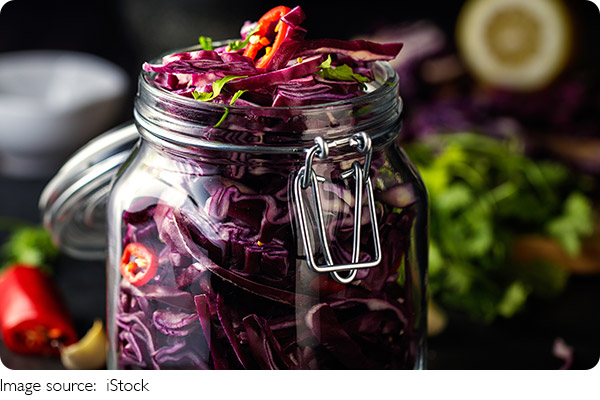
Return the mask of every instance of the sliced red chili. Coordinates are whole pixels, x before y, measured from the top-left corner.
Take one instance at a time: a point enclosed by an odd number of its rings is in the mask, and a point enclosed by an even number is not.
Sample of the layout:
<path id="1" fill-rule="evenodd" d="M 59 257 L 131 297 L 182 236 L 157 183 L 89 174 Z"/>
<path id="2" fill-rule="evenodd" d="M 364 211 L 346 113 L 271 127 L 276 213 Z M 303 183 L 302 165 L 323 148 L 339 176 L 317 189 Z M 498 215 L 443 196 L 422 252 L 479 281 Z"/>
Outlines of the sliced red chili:
<path id="1" fill-rule="evenodd" d="M 156 253 L 152 250 L 140 243 L 129 243 L 125 248 L 121 258 L 120 271 L 123 277 L 135 286 L 141 286 L 147 283 L 156 275 L 158 268 L 158 259 Z"/>
<path id="2" fill-rule="evenodd" d="M 256 63 L 256 68 L 267 68 L 270 61 L 285 39 L 290 26 L 280 20 L 276 28 L 277 35 L 271 47 L 264 56 L 259 59 Z"/>
<path id="3" fill-rule="evenodd" d="M 257 61 L 256 66 L 259 68 L 266 68 L 266 67 L 276 51 L 284 40 L 286 36 L 289 26 L 281 21 L 280 19 L 288 13 L 291 9 L 285 6 L 278 6 L 266 12 L 257 23 L 256 30 L 249 42 L 243 54 L 243 55 L 254 59 L 258 52 L 269 42 L 264 40 L 269 28 L 272 23 L 277 22 L 275 30 L 277 34 L 272 46 L 268 50 L 266 54 Z"/>

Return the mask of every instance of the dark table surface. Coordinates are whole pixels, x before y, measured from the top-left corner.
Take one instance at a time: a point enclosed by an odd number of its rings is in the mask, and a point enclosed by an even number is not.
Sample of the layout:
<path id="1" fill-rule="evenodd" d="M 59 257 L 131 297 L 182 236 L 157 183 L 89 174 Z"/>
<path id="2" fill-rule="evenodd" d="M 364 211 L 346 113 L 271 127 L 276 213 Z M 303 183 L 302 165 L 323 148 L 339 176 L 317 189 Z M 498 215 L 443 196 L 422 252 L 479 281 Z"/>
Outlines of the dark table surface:
<path id="1" fill-rule="evenodd" d="M 600 358 L 600 275 L 572 276 L 564 293 L 558 297 L 548 301 L 535 300 L 529 303 L 524 312 L 508 320 L 498 320 L 486 327 L 472 322 L 460 315 L 451 315 L 449 324 L 442 334 L 428 339 L 427 367 L 431 369 L 454 370 L 484 369 L 489 370 L 544 370 L 561 368 L 563 361 L 554 356 L 552 351 L 555 340 L 562 339 L 575 350 L 572 369 L 589 369 L 594 367 Z M 66 299 L 69 308 L 73 315 L 78 332 L 82 335 L 91 327 L 94 318 L 105 318 L 105 267 L 103 262 L 81 261 L 61 254 L 55 268 L 55 278 Z M 0 216 L 8 216 L 39 224 L 41 218 L 38 209 L 38 199 L 48 180 L 44 179 L 21 180 L 0 177 Z M 4 365 L 11 369 L 63 369 L 59 359 L 18 356 L 8 351 L 0 341 L 0 357 Z"/>

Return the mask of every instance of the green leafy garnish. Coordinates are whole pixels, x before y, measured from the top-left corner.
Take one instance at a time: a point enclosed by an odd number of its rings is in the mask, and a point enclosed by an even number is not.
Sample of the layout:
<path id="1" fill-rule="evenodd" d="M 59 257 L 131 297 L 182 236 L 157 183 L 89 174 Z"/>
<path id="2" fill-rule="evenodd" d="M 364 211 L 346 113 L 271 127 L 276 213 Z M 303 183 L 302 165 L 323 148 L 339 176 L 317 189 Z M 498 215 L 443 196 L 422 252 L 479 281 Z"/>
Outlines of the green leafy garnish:
<path id="1" fill-rule="evenodd" d="M 235 101 L 240 98 L 242 94 L 246 92 L 246 90 L 238 90 L 234 95 L 231 100 L 230 103 L 230 105 L 233 105 Z"/>
<path id="2" fill-rule="evenodd" d="M 500 300 L 497 307 L 499 314 L 505 317 L 510 317 L 520 310 L 525 302 L 531 290 L 525 286 L 523 282 L 519 281 L 515 281 L 508 286 Z"/>
<path id="3" fill-rule="evenodd" d="M 561 163 L 530 159 L 525 153 L 523 144 L 516 139 L 501 140 L 474 133 L 439 134 L 404 146 L 411 160 L 415 163 L 428 190 L 430 206 L 429 292 L 435 302 L 444 308 L 465 313 L 477 321 L 490 322 L 499 316 L 509 318 L 522 309 L 530 296 L 545 297 L 558 294 L 566 285 L 569 272 L 555 260 L 533 261 L 525 265 L 517 265 L 513 257 L 513 242 L 525 235 L 543 235 L 555 238 L 570 255 L 578 255 L 584 239 L 592 233 L 594 217 L 591 201 L 584 195 L 587 185 L 583 179 L 574 175 Z"/>
<path id="4" fill-rule="evenodd" d="M 247 91 L 245 90 L 238 90 L 234 95 L 231 100 L 229 104 L 233 105 L 238 98 L 244 93 Z M 218 127 L 225 119 L 229 113 L 229 109 L 225 106 L 225 111 L 221 118 L 220 119 L 214 126 L 214 127 Z"/>
<path id="5" fill-rule="evenodd" d="M 47 272 L 51 272 L 53 264 L 59 253 L 58 249 L 53 242 L 50 233 L 41 226 L 31 225 L 23 225 L 14 229 L 2 247 L 2 265 L 0 270 L 13 264 L 24 264 L 41 268 Z"/>
<path id="6" fill-rule="evenodd" d="M 195 100 L 200 101 L 209 101 L 215 98 L 218 94 L 218 92 L 215 96 L 213 91 L 209 92 L 199 92 L 195 90 L 192 93 L 192 94 Z"/>
<path id="7" fill-rule="evenodd" d="M 232 51 L 237 51 L 247 46 L 249 42 L 251 36 L 255 34 L 258 30 L 258 27 L 256 27 L 250 31 L 246 36 L 246 37 L 243 41 L 241 40 L 235 40 L 228 43 L 229 50 Z"/>
<path id="8" fill-rule="evenodd" d="M 319 69 L 316 74 L 326 79 L 332 80 L 345 81 L 355 81 L 361 84 L 362 87 L 364 87 L 364 83 L 370 81 L 370 79 L 360 74 L 354 73 L 352 68 L 348 65 L 344 64 L 337 66 L 332 66 L 331 64 L 332 60 L 330 55 L 328 55 L 327 59 L 320 64 Z"/>
<path id="9" fill-rule="evenodd" d="M 240 79 L 248 77 L 246 76 L 226 76 L 213 82 L 212 87 L 213 90 L 210 92 L 201 92 L 193 91 L 192 94 L 195 100 L 200 101 L 210 101 L 217 97 L 221 92 L 225 84 L 235 79 Z M 234 103 L 246 90 L 238 90 L 233 96 L 230 102 L 230 105 L 233 105 Z M 213 127 L 218 127 L 222 123 L 229 113 L 229 109 L 225 107 L 225 111 L 223 115 L 220 119 Z"/>
<path id="10" fill-rule="evenodd" d="M 568 254 L 575 257 L 581 251 L 581 238 L 592 234 L 594 230 L 594 221 L 591 217 L 592 213 L 592 201 L 579 192 L 574 192 L 567 198 L 563 208 L 563 213 L 547 223 L 547 231 L 550 235 L 558 240 Z"/>
<path id="11" fill-rule="evenodd" d="M 212 42 L 212 39 L 209 37 L 204 36 L 200 36 L 199 39 L 199 43 L 202 49 L 208 51 L 213 51 L 214 49 Z"/>
<path id="12" fill-rule="evenodd" d="M 202 101 L 208 101 L 212 100 L 218 96 L 221 92 L 225 84 L 230 81 L 236 79 L 240 79 L 248 77 L 246 76 L 226 76 L 213 82 L 212 87 L 213 90 L 210 92 L 201 92 L 193 91 L 192 94 L 195 100 Z"/>

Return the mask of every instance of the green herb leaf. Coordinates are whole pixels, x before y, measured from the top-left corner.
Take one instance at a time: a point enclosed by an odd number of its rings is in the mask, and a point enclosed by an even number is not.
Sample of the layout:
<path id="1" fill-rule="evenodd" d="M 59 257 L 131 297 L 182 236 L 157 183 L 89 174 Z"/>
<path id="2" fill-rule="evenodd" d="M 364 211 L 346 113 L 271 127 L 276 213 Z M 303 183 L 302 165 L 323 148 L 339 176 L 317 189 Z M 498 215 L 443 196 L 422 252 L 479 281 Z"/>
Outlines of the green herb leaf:
<path id="1" fill-rule="evenodd" d="M 201 92 L 193 91 L 192 94 L 195 100 L 200 101 L 209 101 L 213 99 L 214 99 L 213 92 Z"/>
<path id="2" fill-rule="evenodd" d="M 520 281 L 515 281 L 507 288 L 505 292 L 498 305 L 498 310 L 499 314 L 506 318 L 510 318 L 518 311 L 522 308 L 529 294 L 530 290 L 524 286 Z"/>
<path id="3" fill-rule="evenodd" d="M 231 100 L 229 104 L 233 105 L 236 100 L 244 93 L 247 91 L 245 90 L 238 90 L 234 95 Z M 225 111 L 221 118 L 220 119 L 214 126 L 214 127 L 218 127 L 225 119 L 228 116 L 229 110 L 226 106 Z"/>
<path id="4" fill-rule="evenodd" d="M 53 242 L 50 233 L 41 226 L 22 226 L 13 231 L 2 248 L 2 261 L 3 259 L 2 269 L 12 264 L 25 264 L 41 268 L 47 272 L 51 272 L 52 264 L 60 252 Z"/>
<path id="5" fill-rule="evenodd" d="M 345 64 L 340 65 L 335 67 L 331 65 L 332 60 L 330 55 L 328 55 L 327 59 L 320 64 L 319 69 L 316 74 L 326 79 L 332 80 L 347 81 L 355 81 L 359 83 L 364 87 L 364 82 L 369 82 L 370 79 L 360 74 L 354 73 L 352 68 Z"/>
<path id="6" fill-rule="evenodd" d="M 249 42 L 251 36 L 255 34 L 258 30 L 258 27 L 256 27 L 250 31 L 246 36 L 246 37 L 243 41 L 239 40 L 235 40 L 231 42 L 229 42 L 228 47 L 229 47 L 229 51 L 237 51 L 247 46 Z"/>
<path id="7" fill-rule="evenodd" d="M 205 50 L 209 51 L 213 51 L 214 49 L 212 42 L 212 40 L 210 37 L 200 36 L 199 38 L 199 42 L 202 49 Z"/>
<path id="8" fill-rule="evenodd" d="M 195 100 L 202 101 L 208 101 L 212 100 L 218 96 L 221 92 L 225 84 L 235 79 L 240 79 L 248 77 L 246 76 L 226 76 L 217 80 L 212 83 L 212 92 L 201 92 L 193 91 L 192 94 Z"/>
<path id="9" fill-rule="evenodd" d="M 219 127 L 221 124 L 225 119 L 228 115 L 229 111 L 229 109 L 225 107 L 224 110 L 224 112 L 221 118 L 220 119 L 213 127 Z"/>
<path id="10" fill-rule="evenodd" d="M 558 294 L 565 286 L 569 274 L 559 265 L 553 265 L 553 260 L 516 265 L 513 256 L 513 243 L 524 235 L 546 235 L 557 239 L 570 254 L 576 254 L 580 251 L 583 239 L 592 233 L 594 219 L 591 201 L 586 195 L 586 183 L 562 164 L 528 157 L 522 142 L 515 138 L 501 140 L 475 133 L 436 134 L 421 140 L 406 144 L 404 148 L 417 167 L 429 193 L 430 206 L 429 293 L 435 301 L 445 308 L 464 313 L 480 322 L 490 322 L 499 316 L 510 317 L 523 308 L 530 296 L 549 296 Z"/>
<path id="11" fill-rule="evenodd" d="M 230 105 L 233 105 L 235 101 L 240 98 L 242 94 L 246 92 L 246 90 L 238 90 L 234 95 L 231 100 L 230 103 Z"/>
<path id="12" fill-rule="evenodd" d="M 331 55 L 328 55 L 327 59 L 322 62 L 319 67 L 321 69 L 330 69 L 331 67 L 331 61 L 332 63 Z"/>
<path id="13" fill-rule="evenodd" d="M 582 238 L 592 234 L 594 229 L 594 221 L 591 201 L 582 194 L 578 192 L 574 192 L 566 199 L 563 210 L 563 214 L 549 221 L 547 225 L 547 230 L 550 235 L 558 240 L 569 255 L 576 256 L 580 251 Z"/>

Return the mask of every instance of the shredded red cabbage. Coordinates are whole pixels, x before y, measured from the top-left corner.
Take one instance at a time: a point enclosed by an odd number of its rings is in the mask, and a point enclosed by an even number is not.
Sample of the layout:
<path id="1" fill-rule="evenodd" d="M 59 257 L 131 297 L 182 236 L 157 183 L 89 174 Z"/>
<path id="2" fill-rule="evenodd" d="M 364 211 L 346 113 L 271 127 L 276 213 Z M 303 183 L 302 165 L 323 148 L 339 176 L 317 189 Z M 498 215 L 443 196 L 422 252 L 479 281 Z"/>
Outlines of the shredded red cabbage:
<path id="1" fill-rule="evenodd" d="M 391 43 L 381 44 L 364 40 L 346 41 L 334 39 L 305 39 L 306 30 L 300 26 L 306 16 L 300 7 L 295 7 L 279 20 L 288 27 L 278 48 L 270 50 L 270 59 L 266 66 L 257 68 L 255 64 L 260 57 L 253 59 L 243 55 L 244 48 L 233 50 L 227 45 L 211 50 L 200 50 L 167 55 L 157 64 L 143 63 L 143 70 L 156 73 L 153 81 L 157 86 L 181 95 L 192 97 L 192 91 L 209 92 L 214 82 L 227 76 L 243 76 L 247 78 L 233 80 L 225 84 L 223 92 L 211 101 L 223 104 L 229 102 L 235 92 L 242 90 L 246 92 L 241 95 L 237 104 L 261 106 L 297 106 L 327 103 L 359 96 L 365 93 L 365 87 L 352 78 L 331 80 L 319 76 L 323 61 L 331 57 L 331 65 L 326 68 L 336 69 L 342 65 L 348 65 L 355 74 L 363 76 L 367 82 L 373 80 L 373 74 L 367 63 L 374 61 L 389 61 L 396 57 L 402 48 L 402 43 Z M 245 39 L 252 31 L 254 24 L 246 23 L 241 30 L 241 36 Z M 301 85 L 296 85 L 292 82 L 305 78 L 310 78 Z M 273 25 L 268 40 L 273 42 L 275 33 Z"/>
<path id="2" fill-rule="evenodd" d="M 246 170 L 238 182 L 226 177 L 207 176 L 205 180 L 192 178 L 187 184 L 203 187 L 206 193 L 204 201 L 197 205 L 189 201 L 177 202 L 167 193 L 157 198 L 143 198 L 123 214 L 124 243 L 137 241 L 154 248 L 160 257 L 158 275 L 145 285 L 136 287 L 123 280 L 116 314 L 118 329 L 119 364 L 123 368 L 212 368 L 216 369 L 259 368 L 287 368 L 298 369 L 321 368 L 413 368 L 415 360 L 415 318 L 409 285 L 403 285 L 399 274 L 407 273 L 402 264 L 409 264 L 410 230 L 415 217 L 415 198 L 411 185 L 403 184 L 376 193 L 380 201 L 377 213 L 382 243 L 393 243 L 377 268 L 361 271 L 356 284 L 342 285 L 334 283 L 328 275 L 319 275 L 300 263 L 301 271 L 295 267 L 301 258 L 289 218 L 292 209 L 287 198 L 277 198 L 276 194 L 288 188 L 285 182 L 264 192 L 268 182 L 273 180 L 273 170 L 257 176 Z M 326 228 L 331 234 L 331 251 L 336 260 L 351 260 L 353 190 L 337 184 L 324 187 L 324 212 L 328 215 Z M 360 261 L 369 260 L 373 244 L 367 241 Z M 367 216 L 362 222 L 365 237 L 369 237 L 370 222 Z M 243 193 L 235 184 L 240 181 L 246 183 Z M 261 231 L 270 233 L 267 238 L 259 239 Z M 388 198 L 401 199 L 388 203 L 383 202 Z"/>

